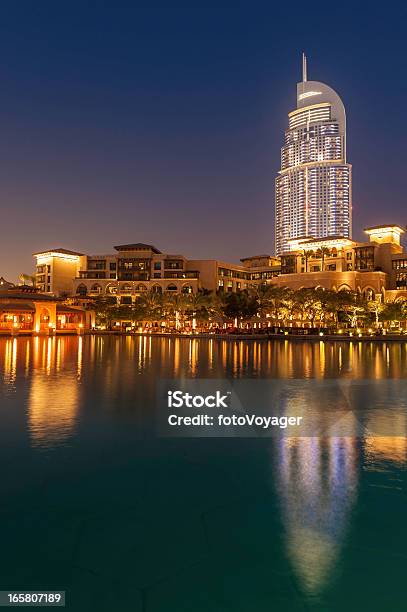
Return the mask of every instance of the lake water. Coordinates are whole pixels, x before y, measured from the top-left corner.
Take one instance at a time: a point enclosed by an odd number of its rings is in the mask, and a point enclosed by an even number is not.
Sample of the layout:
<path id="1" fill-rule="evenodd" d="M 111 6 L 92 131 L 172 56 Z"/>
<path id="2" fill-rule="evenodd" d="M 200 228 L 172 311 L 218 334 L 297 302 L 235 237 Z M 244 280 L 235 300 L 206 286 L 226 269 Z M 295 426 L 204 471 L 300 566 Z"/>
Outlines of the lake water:
<path id="1" fill-rule="evenodd" d="M 376 343 L 202 340 L 198 339 L 97 336 L 79 337 L 0 339 L 1 481 L 1 531 L 0 590 L 66 590 L 67 609 L 90 612 L 172 612 L 371 611 L 407 610 L 407 446 L 406 437 L 390 434 L 406 430 L 407 418 L 404 401 L 379 412 L 390 435 L 256 439 L 232 438 L 163 439 L 156 436 L 154 424 L 156 386 L 158 378 L 206 378 L 407 379 L 407 343 Z M 366 420 L 375 419 L 366 406 Z"/>

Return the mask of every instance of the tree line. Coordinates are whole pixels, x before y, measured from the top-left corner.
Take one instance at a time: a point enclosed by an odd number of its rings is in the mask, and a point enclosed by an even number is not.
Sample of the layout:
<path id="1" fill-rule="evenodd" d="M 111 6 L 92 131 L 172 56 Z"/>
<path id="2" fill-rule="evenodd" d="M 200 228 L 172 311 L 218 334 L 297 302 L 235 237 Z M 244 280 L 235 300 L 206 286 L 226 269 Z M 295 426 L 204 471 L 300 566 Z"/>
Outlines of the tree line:
<path id="1" fill-rule="evenodd" d="M 336 291 L 319 288 L 302 288 L 297 290 L 269 285 L 256 287 L 236 293 L 211 292 L 202 290 L 194 294 L 184 294 L 158 293 L 147 291 L 139 296 L 131 305 L 117 303 L 116 298 L 112 296 L 102 296 L 95 298 L 92 308 L 95 308 L 97 325 L 111 328 L 115 321 L 128 321 L 135 324 L 163 322 L 172 323 L 179 329 L 192 324 L 198 328 L 208 324 L 221 325 L 228 322 L 239 326 L 249 326 L 257 321 L 267 322 L 274 326 L 337 327 L 341 326 L 356 327 L 374 326 L 379 327 L 381 323 L 392 322 L 405 322 L 407 318 L 407 302 L 395 302 L 385 303 L 374 299 L 368 300 L 357 292 L 348 290 Z"/>

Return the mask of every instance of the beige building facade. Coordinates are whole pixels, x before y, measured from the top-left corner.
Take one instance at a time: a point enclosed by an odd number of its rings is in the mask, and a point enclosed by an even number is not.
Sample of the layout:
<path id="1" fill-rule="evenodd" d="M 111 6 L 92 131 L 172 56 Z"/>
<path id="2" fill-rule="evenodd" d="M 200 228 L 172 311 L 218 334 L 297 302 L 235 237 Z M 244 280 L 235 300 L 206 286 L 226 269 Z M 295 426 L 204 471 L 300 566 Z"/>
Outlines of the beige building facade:
<path id="1" fill-rule="evenodd" d="M 33 254 L 36 260 L 35 279 L 36 277 L 36 287 L 42 292 L 57 295 L 71 294 L 72 290 L 72 279 L 76 277 L 86 258 L 82 253 L 80 253 L 61 248 L 57 248 Z"/>
<path id="2" fill-rule="evenodd" d="M 137 243 L 116 246 L 114 254 L 96 255 L 86 255 L 65 249 L 54 249 L 35 254 L 37 286 L 41 291 L 62 297 L 93 298 L 99 296 L 114 297 L 119 304 L 133 304 L 139 296 L 151 291 L 161 294 L 193 294 L 201 290 L 229 293 L 242 291 L 258 285 L 272 285 L 297 289 L 304 287 L 321 287 L 333 290 L 355 290 L 369 299 L 402 297 L 407 291 L 407 254 L 401 244 L 401 239 L 404 229 L 397 225 L 384 225 L 366 228 L 367 242 L 358 242 L 348 238 L 331 236 L 323 239 L 300 238 L 288 241 L 288 250 L 278 258 L 266 254 L 242 258 L 240 264 L 211 259 L 205 260 L 187 259 L 184 255 L 163 253 L 152 245 Z"/>

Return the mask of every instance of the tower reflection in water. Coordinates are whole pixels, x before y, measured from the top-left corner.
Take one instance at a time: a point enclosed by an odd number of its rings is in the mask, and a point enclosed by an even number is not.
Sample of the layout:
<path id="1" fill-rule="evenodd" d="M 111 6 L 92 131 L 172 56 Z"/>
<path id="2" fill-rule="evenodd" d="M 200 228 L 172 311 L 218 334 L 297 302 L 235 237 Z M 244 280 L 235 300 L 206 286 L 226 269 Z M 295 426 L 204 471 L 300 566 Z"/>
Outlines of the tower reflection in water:
<path id="1" fill-rule="evenodd" d="M 257 342 L 140 337 L 76 337 L 0 339 L 0 369 L 2 373 L 2 394 L 23 396 L 27 428 L 31 445 L 38 450 L 50 449 L 69 444 L 79 433 L 78 425 L 92 402 L 93 415 L 98 419 L 105 410 L 105 423 L 111 428 L 123 414 L 135 411 L 142 400 L 151 412 L 157 378 L 209 377 L 262 378 L 399 378 L 407 376 L 407 347 L 406 343 L 372 344 L 325 343 Z M 322 592 L 344 546 L 358 492 L 361 470 L 384 471 L 406 464 L 407 441 L 399 432 L 407 431 L 405 414 L 393 410 L 391 416 L 395 436 L 389 428 L 385 437 L 367 435 L 363 441 L 354 437 L 284 438 L 274 443 L 270 460 L 280 505 L 284 529 L 283 538 L 288 557 L 303 589 L 312 596 Z M 367 413 L 367 431 L 375 431 L 374 422 L 370 423 Z M 7 402 L 3 402 L 2 409 L 7 410 Z"/>
<path id="2" fill-rule="evenodd" d="M 277 469 L 276 483 L 281 505 L 281 514 L 288 557 L 305 592 L 311 595 L 318 595 L 323 589 L 337 560 L 346 531 L 357 490 L 358 478 L 357 474 L 358 452 L 356 439 L 351 437 L 305 438 L 282 438 L 276 443 L 275 458 Z"/>

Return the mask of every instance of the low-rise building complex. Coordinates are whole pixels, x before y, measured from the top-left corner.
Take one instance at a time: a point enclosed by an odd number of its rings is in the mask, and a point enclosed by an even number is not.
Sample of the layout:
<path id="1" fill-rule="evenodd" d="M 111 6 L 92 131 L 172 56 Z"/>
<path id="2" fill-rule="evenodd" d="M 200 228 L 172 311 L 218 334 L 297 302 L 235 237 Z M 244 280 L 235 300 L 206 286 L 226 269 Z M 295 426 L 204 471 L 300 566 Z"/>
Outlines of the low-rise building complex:
<path id="1" fill-rule="evenodd" d="M 346 237 L 332 236 L 322 239 L 298 238 L 288 241 L 288 249 L 280 256 L 261 255 L 242 258 L 240 265 L 211 259 L 205 260 L 187 259 L 184 255 L 163 253 L 154 246 L 141 243 L 114 246 L 115 253 L 102 255 L 88 255 L 62 248 L 52 249 L 36 253 L 36 286 L 43 293 L 63 297 L 74 296 L 81 298 L 100 296 L 112 296 L 121 304 L 132 304 L 139 296 L 148 291 L 160 293 L 195 293 L 203 289 L 214 292 L 238 292 L 260 284 L 284 286 L 296 289 L 303 287 L 321 287 L 340 291 L 344 289 L 357 291 L 369 299 L 393 300 L 407 297 L 407 253 L 401 244 L 401 239 L 404 229 L 398 225 L 383 225 L 365 229 L 368 238 L 367 242 L 358 242 Z"/>
<path id="2" fill-rule="evenodd" d="M 63 333 L 81 333 L 92 328 L 94 324 L 94 313 L 89 310 L 85 310 L 77 306 L 71 306 L 65 303 L 63 299 L 50 294 L 40 292 L 37 287 L 27 286 L 15 286 L 3 279 L 0 283 L 0 334 L 45 334 L 49 335 Z"/>

